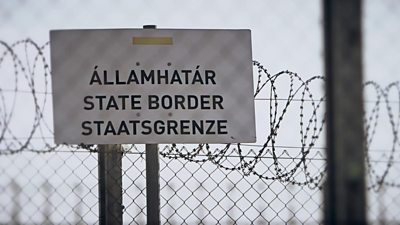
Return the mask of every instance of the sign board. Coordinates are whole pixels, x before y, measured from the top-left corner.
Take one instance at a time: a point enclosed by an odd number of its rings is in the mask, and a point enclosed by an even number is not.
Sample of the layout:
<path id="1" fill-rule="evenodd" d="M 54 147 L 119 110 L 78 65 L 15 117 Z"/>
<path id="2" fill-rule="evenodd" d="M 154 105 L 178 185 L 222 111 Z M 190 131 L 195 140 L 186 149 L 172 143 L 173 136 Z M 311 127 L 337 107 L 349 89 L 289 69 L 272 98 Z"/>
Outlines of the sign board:
<path id="1" fill-rule="evenodd" d="M 126 29 L 104 30 L 55 30 L 50 32 L 51 58 L 55 143 L 79 144 L 170 143 L 226 143 L 255 142 L 256 138 L 255 129 L 251 43 L 250 30 L 189 30 L 167 29 Z"/>

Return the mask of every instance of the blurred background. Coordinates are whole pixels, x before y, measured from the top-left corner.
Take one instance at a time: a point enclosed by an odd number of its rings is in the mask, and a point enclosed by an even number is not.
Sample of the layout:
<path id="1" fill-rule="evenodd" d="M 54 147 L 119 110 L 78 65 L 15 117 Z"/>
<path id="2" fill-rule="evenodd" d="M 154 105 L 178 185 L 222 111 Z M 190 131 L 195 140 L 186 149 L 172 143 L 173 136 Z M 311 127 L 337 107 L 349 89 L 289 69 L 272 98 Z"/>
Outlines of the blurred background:
<path id="1" fill-rule="evenodd" d="M 236 145 L 211 144 L 189 145 L 160 144 L 161 219 L 163 224 L 266 224 L 319 224 L 322 218 L 322 191 L 325 178 L 325 140 L 323 70 L 323 40 L 322 1 L 286 1 L 258 0 L 247 2 L 237 0 L 197 1 L 193 0 L 105 1 L 0 0 L 0 173 L 0 224 L 98 224 L 98 158 L 95 146 L 70 146 L 54 144 L 49 45 L 49 31 L 55 29 L 141 28 L 147 24 L 155 24 L 158 28 L 223 29 L 251 29 L 252 41 L 257 137 L 257 143 Z M 400 2 L 393 0 L 365 0 L 363 7 L 363 40 L 365 95 L 365 127 L 367 144 L 366 159 L 368 182 L 368 218 L 371 224 L 396 224 L 400 222 L 400 154 L 399 147 L 400 102 L 399 69 L 400 50 Z M 125 145 L 122 164 L 123 212 L 124 224 L 146 224 L 145 154 L 143 145 Z M 270 129 L 277 125 L 270 123 L 275 112 L 282 113 L 288 102 L 289 106 L 275 135 Z M 290 101 L 287 96 L 290 87 L 299 88 L 299 92 Z M 312 97 L 301 94 L 305 87 L 309 87 Z M 276 87 L 278 97 L 271 99 L 270 91 Z M 318 131 L 307 138 L 307 128 Z M 267 77 L 277 75 L 273 85 Z M 275 143 L 268 141 L 268 137 L 274 137 Z M 301 125 L 302 120 L 312 122 Z"/>

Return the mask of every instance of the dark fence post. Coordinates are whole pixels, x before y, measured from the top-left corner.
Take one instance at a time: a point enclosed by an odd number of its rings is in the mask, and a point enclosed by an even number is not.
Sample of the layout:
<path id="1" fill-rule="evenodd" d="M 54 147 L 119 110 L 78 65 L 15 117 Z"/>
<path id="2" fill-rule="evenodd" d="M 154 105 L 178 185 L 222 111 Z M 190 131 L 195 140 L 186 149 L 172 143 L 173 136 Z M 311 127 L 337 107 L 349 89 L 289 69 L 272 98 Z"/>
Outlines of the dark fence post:
<path id="1" fill-rule="evenodd" d="M 159 169 L 159 150 L 157 144 L 146 144 L 146 183 L 147 217 L 147 224 L 152 225 L 160 225 L 160 189 L 159 178 L 160 174 Z"/>
<path id="2" fill-rule="evenodd" d="M 325 58 L 325 71 L 327 78 L 326 86 L 327 96 L 327 120 L 328 124 L 327 137 L 327 166 L 328 176 L 324 193 L 325 197 L 325 206 L 324 210 L 325 224 L 366 224 L 365 167 L 365 151 L 363 117 L 362 74 L 362 33 L 361 29 L 362 5 L 362 0 L 324 0 L 324 22 Z"/>
<path id="3" fill-rule="evenodd" d="M 152 225 L 160 225 L 160 188 L 159 179 L 160 175 L 159 164 L 159 150 L 157 144 L 146 144 L 145 148 L 146 154 L 146 201 L 147 207 L 147 224 Z M 142 29 L 156 29 L 156 25 L 144 25 Z"/>
<path id="4" fill-rule="evenodd" d="M 98 145 L 98 156 L 99 196 L 99 225 L 123 225 L 122 212 L 123 208 L 122 203 L 122 146 L 115 144 L 113 145 Z"/>

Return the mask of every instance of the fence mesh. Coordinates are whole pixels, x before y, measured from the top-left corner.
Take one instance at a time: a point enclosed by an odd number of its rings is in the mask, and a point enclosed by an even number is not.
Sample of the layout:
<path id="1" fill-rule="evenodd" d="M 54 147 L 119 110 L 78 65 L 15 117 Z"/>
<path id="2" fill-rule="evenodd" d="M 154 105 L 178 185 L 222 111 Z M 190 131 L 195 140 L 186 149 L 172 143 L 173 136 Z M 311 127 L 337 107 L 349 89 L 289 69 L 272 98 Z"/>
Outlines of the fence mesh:
<path id="1" fill-rule="evenodd" d="M 399 222 L 398 211 L 393 209 L 399 209 L 399 188 L 397 180 L 399 179 L 399 154 L 397 141 L 398 129 L 398 110 L 399 112 L 398 84 L 390 84 L 392 81 L 398 81 L 398 75 L 400 71 L 395 61 L 399 58 L 399 51 L 400 47 L 399 38 L 399 26 L 394 25 L 398 19 L 400 7 L 397 1 L 387 1 L 383 2 L 375 1 L 365 1 L 364 6 L 364 23 L 363 27 L 364 37 L 364 56 L 365 80 L 374 80 L 382 86 L 382 89 L 377 89 L 373 83 L 368 85 L 364 92 L 366 100 L 375 100 L 379 95 L 386 96 L 382 98 L 378 108 L 376 102 L 371 101 L 366 103 L 366 118 L 369 118 L 371 127 L 375 127 L 368 134 L 369 149 L 368 154 L 371 164 L 367 163 L 369 170 L 369 182 L 374 181 L 379 184 L 384 184 L 373 188 L 368 193 L 368 215 L 369 219 L 377 224 L 395 224 Z"/>
<path id="2" fill-rule="evenodd" d="M 324 101 L 321 50 L 321 1 L 274 3 L 270 1 L 256 1 L 252 4 L 215 2 L 208 6 L 204 3 L 193 1 L 177 2 L 167 5 L 160 2 L 116 2 L 110 7 L 105 3 L 57 2 L 43 1 L 1 2 L 0 57 L 0 184 L 0 224 L 97 224 L 99 220 L 98 185 L 98 155 L 96 146 L 76 146 L 54 145 L 53 132 L 49 55 L 48 30 L 58 28 L 140 27 L 152 20 L 160 27 L 221 28 L 251 28 L 253 37 L 253 55 L 260 60 L 253 62 L 257 134 L 257 142 L 253 144 L 240 144 L 160 145 L 161 219 L 163 224 L 319 224 L 322 219 L 322 192 L 325 178 Z M 367 145 L 366 160 L 368 183 L 368 214 L 371 224 L 399 223 L 400 193 L 400 172 L 398 130 L 400 118 L 400 87 L 397 81 L 399 72 L 396 62 L 399 57 L 400 41 L 397 23 L 400 7 L 396 1 L 367 0 L 364 5 L 365 88 L 366 112 L 364 119 Z M 146 224 L 146 156 L 143 145 L 125 145 L 122 160 L 123 218 L 125 224 Z M 156 12 L 150 16 L 146 11 Z M 192 17 L 200 13 L 205 16 Z"/>

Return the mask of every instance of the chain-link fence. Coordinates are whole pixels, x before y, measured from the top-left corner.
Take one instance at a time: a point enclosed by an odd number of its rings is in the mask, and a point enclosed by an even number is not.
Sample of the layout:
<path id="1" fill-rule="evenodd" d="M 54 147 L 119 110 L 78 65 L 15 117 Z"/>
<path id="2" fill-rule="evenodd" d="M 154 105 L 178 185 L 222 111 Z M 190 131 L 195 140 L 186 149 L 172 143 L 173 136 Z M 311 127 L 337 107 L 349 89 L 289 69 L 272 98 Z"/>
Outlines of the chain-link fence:
<path id="1" fill-rule="evenodd" d="M 252 28 L 253 57 L 260 60 L 253 62 L 257 142 L 252 144 L 174 144 L 160 145 L 160 171 L 161 223 L 169 224 L 317 224 L 322 222 L 322 193 L 326 171 L 324 130 L 325 126 L 323 83 L 322 70 L 321 5 L 320 1 L 275 3 L 271 1 L 256 1 L 250 4 L 223 1 L 219 2 L 174 1 L 170 4 L 159 2 L 116 2 L 111 5 L 105 3 L 28 1 L 17 2 L 3 1 L 0 5 L 2 23 L 0 57 L 0 172 L 0 224 L 95 224 L 99 223 L 98 155 L 96 146 L 54 145 L 53 132 L 48 34 L 49 29 L 72 28 L 100 28 L 140 27 L 150 21 L 161 27 L 198 28 Z M 400 206 L 399 181 L 400 168 L 398 145 L 399 97 L 400 89 L 396 61 L 399 57 L 399 30 L 396 22 L 399 16 L 400 4 L 394 1 L 371 1 L 364 3 L 365 64 L 366 78 L 365 88 L 366 102 L 365 128 L 367 145 L 366 162 L 368 177 L 368 216 L 371 223 L 383 224 L 398 223 L 400 219 L 398 213 Z M 124 224 L 146 224 L 146 157 L 144 145 L 124 145 L 122 161 L 123 218 Z"/>
<path id="2" fill-rule="evenodd" d="M 368 217 L 373 221 L 379 224 L 395 224 L 399 222 L 397 210 L 392 210 L 399 208 L 399 188 L 398 184 L 399 174 L 398 166 L 400 157 L 397 144 L 393 143 L 397 140 L 396 134 L 398 129 L 398 99 L 398 89 L 397 85 L 390 85 L 390 81 L 394 81 L 398 80 L 400 71 L 396 62 L 400 57 L 399 52 L 400 45 L 399 41 L 400 29 L 397 23 L 400 7 L 397 1 L 365 1 L 364 6 L 364 30 L 364 72 L 365 80 L 374 80 L 382 86 L 381 90 L 375 89 L 375 84 L 371 84 L 365 89 L 366 109 L 366 118 L 370 118 L 371 127 L 375 127 L 368 134 L 369 149 L 368 154 L 370 160 L 374 161 L 369 169 L 370 174 L 368 178 L 382 184 L 379 188 L 375 187 L 373 191 L 368 191 Z M 371 99 L 377 99 L 380 93 L 387 97 L 381 99 L 379 111 L 373 110 L 379 108 Z M 379 122 L 375 122 L 379 113 Z"/>

